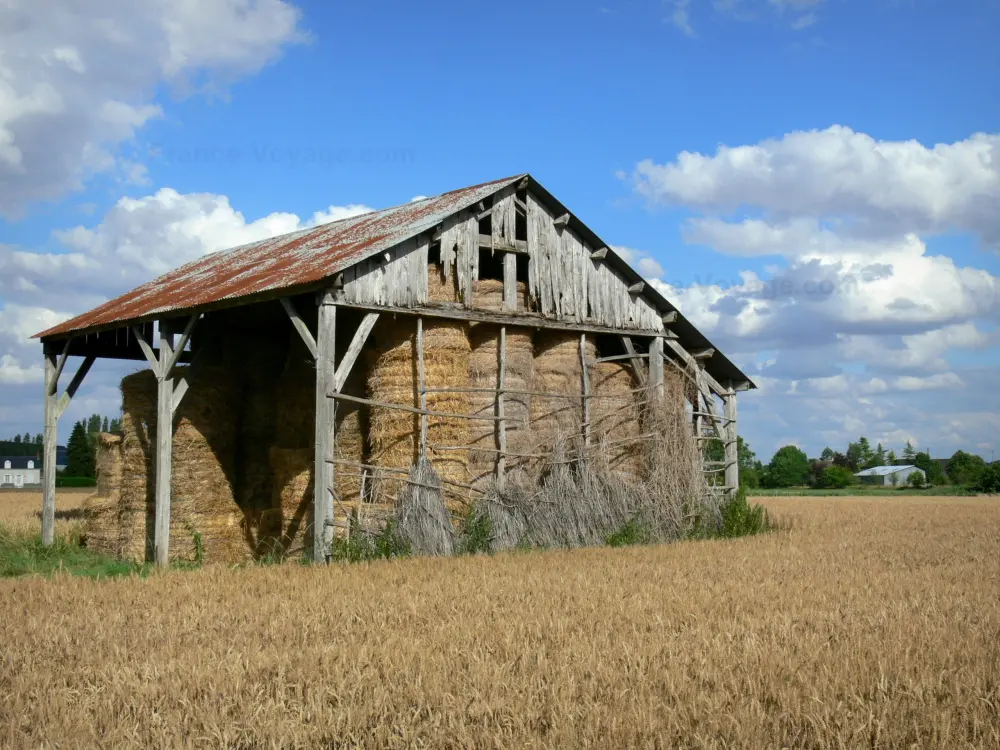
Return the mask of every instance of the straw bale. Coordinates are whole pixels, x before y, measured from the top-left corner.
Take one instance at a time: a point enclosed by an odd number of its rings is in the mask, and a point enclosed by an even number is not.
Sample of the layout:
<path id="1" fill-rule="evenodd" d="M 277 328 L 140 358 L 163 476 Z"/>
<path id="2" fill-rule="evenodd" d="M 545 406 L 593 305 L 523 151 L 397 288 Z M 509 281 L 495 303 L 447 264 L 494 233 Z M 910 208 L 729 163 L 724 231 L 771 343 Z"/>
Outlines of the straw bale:
<path id="1" fill-rule="evenodd" d="M 412 319 L 386 319 L 379 322 L 375 330 L 375 347 L 367 352 L 368 392 L 371 400 L 416 407 L 420 406 L 416 344 L 416 322 Z M 449 321 L 425 321 L 423 334 L 425 375 L 428 388 L 467 388 L 470 348 L 465 323 Z M 408 469 L 417 463 L 419 449 L 420 415 L 392 409 L 374 407 L 369 417 L 371 453 L 370 463 L 377 467 Z M 469 477 L 467 449 L 442 451 L 435 448 L 468 445 L 468 419 L 452 417 L 428 417 L 428 456 L 441 479 L 468 484 Z M 465 393 L 428 393 L 427 406 L 429 410 L 461 414 L 469 414 L 469 395 Z M 465 501 L 463 495 L 446 486 L 445 493 L 448 501 Z"/>
<path id="2" fill-rule="evenodd" d="M 473 282 L 473 300 L 472 304 L 473 308 L 497 311 L 502 311 L 504 284 L 503 280 L 489 279 L 483 279 Z M 516 286 L 516 295 L 517 311 L 526 311 L 528 307 L 528 287 L 525 282 L 517 281 Z"/>
<path id="3" fill-rule="evenodd" d="M 282 554 L 286 555 L 307 554 L 312 550 L 312 542 L 314 482 L 313 475 L 314 458 L 312 449 L 271 447 L 269 461 L 270 469 L 273 476 L 272 484 L 275 502 L 261 515 L 258 554 Z"/>
<path id="4" fill-rule="evenodd" d="M 642 433 L 640 401 L 646 397 L 643 392 L 633 393 L 638 387 L 631 366 L 618 362 L 599 362 L 589 368 L 591 392 L 593 397 L 590 401 L 591 443 L 598 446 L 609 469 L 637 476 L 641 475 L 643 466 L 643 447 L 639 439 Z"/>
<path id="5" fill-rule="evenodd" d="M 444 269 L 441 264 L 431 263 L 428 267 L 428 299 L 432 302 L 459 302 L 459 295 L 457 279 L 457 275 L 453 272 L 450 279 L 445 278 Z"/>
<path id="6" fill-rule="evenodd" d="M 96 454 L 97 486 L 95 494 L 87 498 L 83 505 L 84 519 L 84 529 L 87 547 L 104 554 L 116 556 L 120 555 L 121 537 L 119 514 L 120 510 L 122 469 L 121 454 L 121 436 L 107 433 L 99 433 L 97 437 Z"/>
<path id="7" fill-rule="evenodd" d="M 468 379 L 470 388 L 496 388 L 498 384 L 500 327 L 490 324 L 475 324 L 470 327 L 471 350 Z M 523 328 L 506 327 L 505 390 L 531 391 L 533 379 L 533 347 L 532 330 Z M 529 426 L 531 397 L 523 393 L 507 393 L 504 398 L 505 416 L 511 420 L 506 423 L 507 451 L 513 454 L 527 454 L 531 449 L 531 436 Z M 492 474 L 498 457 L 495 423 L 477 420 L 469 423 L 471 449 L 469 454 L 470 470 L 477 481 Z M 470 413 L 477 415 L 496 416 L 495 395 L 491 393 L 471 393 L 470 398 Z M 521 462 L 515 458 L 507 458 L 506 465 L 508 469 L 515 469 Z"/>
<path id="8" fill-rule="evenodd" d="M 171 560 L 193 560 L 201 543 L 205 562 L 236 562 L 246 559 L 249 553 L 243 515 L 234 498 L 232 479 L 235 468 L 236 426 L 233 415 L 236 405 L 236 392 L 227 368 L 205 366 L 192 373 L 191 385 L 175 417 L 172 445 L 170 556 Z M 150 370 L 129 375 L 122 381 L 123 411 L 121 510 L 123 556 L 136 560 L 146 560 L 151 552 L 155 512 L 154 481 L 156 418 L 156 380 Z"/>
<path id="9" fill-rule="evenodd" d="M 542 452 L 547 452 L 558 439 L 573 439 L 581 435 L 583 418 L 582 405 L 582 374 L 579 334 L 554 331 L 540 332 L 535 338 L 534 359 L 534 391 L 560 395 L 564 397 L 533 396 L 531 402 L 531 430 L 535 445 Z M 592 338 L 587 338 L 585 355 L 588 360 L 596 358 L 596 348 Z M 570 395 L 580 394 L 580 398 L 564 398 Z"/>

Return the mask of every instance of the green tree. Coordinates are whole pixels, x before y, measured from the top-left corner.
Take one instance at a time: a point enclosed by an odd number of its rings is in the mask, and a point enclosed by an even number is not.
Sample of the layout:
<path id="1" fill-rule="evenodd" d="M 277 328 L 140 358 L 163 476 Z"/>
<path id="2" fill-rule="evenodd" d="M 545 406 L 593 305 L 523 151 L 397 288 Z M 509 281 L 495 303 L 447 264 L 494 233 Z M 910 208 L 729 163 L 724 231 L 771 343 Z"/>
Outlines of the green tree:
<path id="1" fill-rule="evenodd" d="M 757 460 L 756 456 L 742 436 L 737 436 L 737 451 L 740 481 L 741 486 L 749 488 L 756 488 L 760 486 L 761 480 L 761 463 Z"/>
<path id="2" fill-rule="evenodd" d="M 874 452 L 873 459 L 873 466 L 882 466 L 886 465 L 886 453 L 881 443 L 879 442 Z"/>
<path id="3" fill-rule="evenodd" d="M 109 431 L 113 433 L 121 433 L 121 418 L 114 418 L 110 420 Z"/>
<path id="4" fill-rule="evenodd" d="M 94 477 L 96 473 L 95 455 L 86 431 L 85 422 L 79 421 L 74 424 L 67 446 L 67 465 L 63 475 L 77 477 Z"/>
<path id="5" fill-rule="evenodd" d="M 21 442 L 21 437 L 19 434 L 15 434 L 12 440 L 12 442 L 19 445 Z"/>
<path id="6" fill-rule="evenodd" d="M 834 459 L 835 453 L 830 447 L 825 447 L 820 455 L 820 459 L 824 461 L 831 461 Z"/>
<path id="7" fill-rule="evenodd" d="M 109 432 L 109 422 L 108 417 L 105 416 L 103 419 L 102 427 L 100 432 L 107 433 Z"/>
<path id="8" fill-rule="evenodd" d="M 987 467 L 981 474 L 974 488 L 980 492 L 995 494 L 1000 492 L 1000 462 L 994 462 Z"/>
<path id="9" fill-rule="evenodd" d="M 887 455 L 886 460 L 886 465 L 895 465 L 898 460 L 894 450 L 890 449 Z"/>
<path id="10" fill-rule="evenodd" d="M 101 416 L 97 414 L 92 414 L 87 421 L 86 429 L 87 435 L 96 435 L 101 430 Z"/>
<path id="11" fill-rule="evenodd" d="M 928 452 L 917 452 L 914 457 L 912 464 L 924 471 L 927 483 L 936 485 L 947 484 L 947 479 L 938 462 L 933 460 Z"/>
<path id="12" fill-rule="evenodd" d="M 908 465 L 913 465 L 916 458 L 916 452 L 911 442 L 908 440 L 904 449 L 902 456 L 904 462 Z"/>
<path id="13" fill-rule="evenodd" d="M 950 459 L 947 466 L 947 474 L 952 483 L 957 485 L 976 484 L 987 467 L 985 460 L 979 456 L 959 450 Z"/>
<path id="14" fill-rule="evenodd" d="M 856 483 L 857 479 L 849 469 L 841 466 L 832 465 L 825 468 L 822 475 L 820 484 L 823 488 L 838 489 L 845 488 Z"/>
<path id="15" fill-rule="evenodd" d="M 767 473 L 769 485 L 773 487 L 789 487 L 807 484 L 810 467 L 809 460 L 805 453 L 793 444 L 779 448 L 772 458 L 768 466 Z"/>

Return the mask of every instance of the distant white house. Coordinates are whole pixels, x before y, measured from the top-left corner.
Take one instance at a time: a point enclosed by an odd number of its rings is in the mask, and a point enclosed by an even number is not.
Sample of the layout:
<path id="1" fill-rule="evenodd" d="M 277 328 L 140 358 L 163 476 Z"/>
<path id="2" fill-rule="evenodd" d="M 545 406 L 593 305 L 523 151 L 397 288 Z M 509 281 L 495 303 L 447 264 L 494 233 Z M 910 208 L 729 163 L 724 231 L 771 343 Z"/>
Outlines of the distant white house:
<path id="1" fill-rule="evenodd" d="M 861 483 L 892 486 L 903 486 L 908 484 L 910 476 L 915 474 L 919 475 L 922 484 L 926 481 L 926 476 L 923 470 L 913 465 L 905 465 L 903 466 L 879 466 L 864 470 L 854 475 L 860 479 Z"/>
<path id="2" fill-rule="evenodd" d="M 16 488 L 31 487 L 37 487 L 41 485 L 41 460 L 33 457 L 0 457 L 0 487 Z"/>

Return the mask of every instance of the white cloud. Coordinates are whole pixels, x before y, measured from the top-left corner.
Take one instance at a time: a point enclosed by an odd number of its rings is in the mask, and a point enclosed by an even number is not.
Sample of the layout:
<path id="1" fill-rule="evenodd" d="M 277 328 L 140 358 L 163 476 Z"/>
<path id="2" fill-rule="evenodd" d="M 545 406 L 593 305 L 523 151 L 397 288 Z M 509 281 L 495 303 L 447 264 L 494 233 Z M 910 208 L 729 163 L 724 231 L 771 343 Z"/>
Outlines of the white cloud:
<path id="1" fill-rule="evenodd" d="M 953 144 L 938 144 L 929 148 L 916 141 L 881 141 L 839 125 L 821 131 L 795 132 L 753 145 L 734 147 L 720 146 L 714 155 L 683 152 L 671 163 L 659 164 L 647 159 L 638 164 L 633 175 L 637 192 L 654 202 L 726 211 L 753 206 L 779 217 L 835 218 L 850 217 L 856 226 L 847 228 L 872 232 L 937 232 L 957 228 L 975 232 L 991 244 L 1000 243 L 1000 214 L 995 210 L 1000 200 L 1000 135 L 979 133 Z"/>
<path id="2" fill-rule="evenodd" d="M 15 217 L 34 201 L 53 199 L 78 188 L 91 174 L 119 170 L 124 181 L 142 180 L 142 168 L 119 156 L 117 147 L 131 139 L 146 123 L 164 114 L 153 98 L 162 83 L 180 92 L 213 89 L 258 70 L 278 55 L 284 45 L 302 40 L 299 11 L 286 0 L 95 0 L 85 3 L 62 0 L 41 3 L 28 0 L 6 0 L 0 35 L 0 215 Z"/>
<path id="3" fill-rule="evenodd" d="M 43 374 L 43 369 L 41 365 L 22 366 L 19 360 L 9 354 L 0 355 L 0 384 L 9 385 L 22 385 L 32 383 L 42 384 Z"/>
<path id="4" fill-rule="evenodd" d="M 1000 420 L 1000 399 L 989 394 L 973 401 L 975 378 L 998 378 L 996 368 L 956 368 L 954 353 L 996 349 L 1000 335 L 1000 277 L 929 250 L 924 235 L 952 231 L 964 232 L 996 245 L 1000 239 L 1000 214 L 989 207 L 1000 205 L 1000 135 L 977 134 L 955 143 L 926 147 L 914 141 L 889 142 L 837 126 L 826 130 L 790 134 L 753 145 L 721 148 L 711 155 L 684 152 L 665 165 L 643 160 L 632 173 L 636 191 L 652 202 L 687 207 L 697 214 L 682 225 L 684 241 L 747 260 L 749 268 L 732 281 L 708 279 L 684 288 L 659 279 L 652 282 L 761 386 L 761 394 L 748 397 L 749 415 L 771 440 L 791 438 L 804 443 L 853 439 L 863 431 L 894 440 L 905 434 L 958 447 L 993 443 L 995 433 L 982 432 L 991 420 L 962 421 L 957 415 L 980 409 Z M 760 258 L 775 259 L 762 269 Z"/>
<path id="5" fill-rule="evenodd" d="M 689 10 L 690 0 L 674 0 L 673 5 L 673 9 L 669 16 L 669 20 L 672 25 L 687 36 L 695 38 L 696 34 L 690 21 Z"/>

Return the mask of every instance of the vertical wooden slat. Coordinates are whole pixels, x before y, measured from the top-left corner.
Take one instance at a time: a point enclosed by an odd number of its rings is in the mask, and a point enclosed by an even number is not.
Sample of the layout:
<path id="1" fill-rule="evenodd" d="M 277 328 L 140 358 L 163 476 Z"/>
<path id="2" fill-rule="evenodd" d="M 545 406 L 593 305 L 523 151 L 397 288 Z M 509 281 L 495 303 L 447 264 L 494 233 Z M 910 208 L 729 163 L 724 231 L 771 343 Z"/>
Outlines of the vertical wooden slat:
<path id="1" fill-rule="evenodd" d="M 517 290 L 516 267 L 516 255 L 508 252 L 504 254 L 503 263 L 503 300 L 502 309 L 506 312 L 517 312 Z"/>
<path id="2" fill-rule="evenodd" d="M 584 332 L 580 337 L 581 384 L 582 398 L 583 433 L 585 446 L 590 444 L 590 422 L 589 399 L 590 395 L 588 365 L 586 354 L 586 335 Z"/>
<path id="3" fill-rule="evenodd" d="M 332 553 L 334 510 L 333 496 L 335 477 L 334 451 L 335 439 L 335 417 L 336 401 L 327 395 L 335 389 L 336 368 L 335 362 L 336 305 L 331 290 L 321 294 L 319 302 L 316 343 L 317 347 L 315 404 L 314 502 L 313 557 L 316 562 L 328 561 Z"/>
<path id="4" fill-rule="evenodd" d="M 734 496 L 738 489 L 739 485 L 737 410 L 736 392 L 731 389 L 724 397 L 724 409 L 726 441 L 725 450 L 725 483 L 730 496 Z"/>
<path id="5" fill-rule="evenodd" d="M 44 546 L 50 546 L 54 540 L 56 457 L 58 415 L 56 404 L 56 397 L 58 385 L 57 358 L 55 354 L 46 345 L 44 350 L 45 368 L 44 381 L 45 393 L 44 410 L 45 416 L 42 473 L 44 482 L 42 512 L 42 541 Z"/>
<path id="6" fill-rule="evenodd" d="M 159 370 L 157 374 L 157 412 L 155 472 L 154 563 L 161 568 L 169 564 L 169 546 L 172 460 L 173 404 L 173 381 L 169 366 L 173 353 L 173 334 L 168 321 L 160 320 L 159 325 Z"/>
<path id="7" fill-rule="evenodd" d="M 664 387 L 664 370 L 663 347 L 663 339 L 659 337 L 655 337 L 650 340 L 649 349 L 649 385 L 652 391 L 653 398 L 657 401 L 663 397 Z"/>
<path id="8" fill-rule="evenodd" d="M 496 467 L 496 479 L 498 489 L 502 491 L 505 485 L 505 477 L 507 442 L 505 415 L 505 401 L 504 397 L 506 360 L 506 326 L 501 326 L 498 353 L 498 376 L 496 398 L 496 414 L 497 420 L 496 425 L 497 435 L 496 444 L 499 452 Z"/>
<path id="9" fill-rule="evenodd" d="M 426 457 L 427 445 L 428 421 L 427 408 L 427 388 L 425 370 L 423 339 L 423 317 L 417 317 L 417 336 L 416 340 L 418 372 L 419 401 L 421 410 L 420 421 L 420 458 Z"/>

